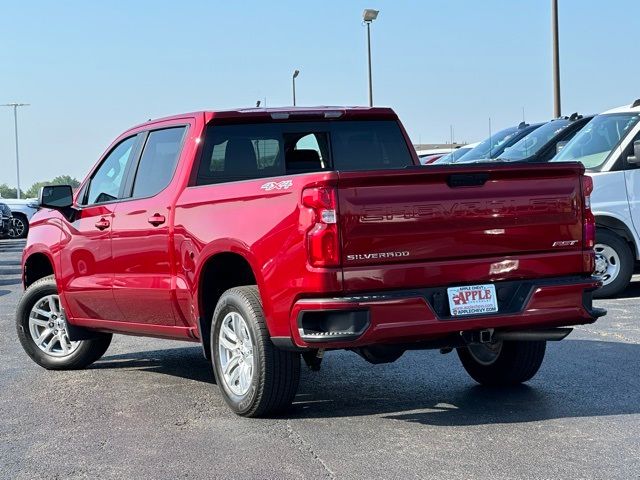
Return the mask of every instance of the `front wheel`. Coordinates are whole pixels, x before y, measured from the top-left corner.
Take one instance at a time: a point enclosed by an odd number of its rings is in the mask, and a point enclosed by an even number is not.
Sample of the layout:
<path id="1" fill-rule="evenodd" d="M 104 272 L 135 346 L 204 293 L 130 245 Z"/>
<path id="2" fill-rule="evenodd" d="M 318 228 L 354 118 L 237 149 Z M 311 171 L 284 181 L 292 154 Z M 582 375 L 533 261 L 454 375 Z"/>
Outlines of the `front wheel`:
<path id="1" fill-rule="evenodd" d="M 54 276 L 48 276 L 37 281 L 30 285 L 19 302 L 16 314 L 16 324 L 18 337 L 25 351 L 34 362 L 47 369 L 62 370 L 84 368 L 99 359 L 105 353 L 111 342 L 112 334 L 96 332 L 95 337 L 86 340 L 74 341 L 69 339 L 65 314 L 61 306 Z"/>
<path id="2" fill-rule="evenodd" d="M 216 380 L 225 401 L 237 415 L 249 417 L 257 417 L 277 413 L 289 407 L 297 391 L 300 377 L 300 354 L 281 350 L 272 343 L 266 326 L 261 302 L 257 287 L 253 286 L 243 286 L 230 289 L 223 293 L 217 304 L 212 320 L 211 337 L 211 352 Z"/>
<path id="3" fill-rule="evenodd" d="M 501 341 L 489 344 L 474 344 L 458 349 L 457 352 L 463 366 L 469 375 L 481 385 L 502 386 L 516 385 L 530 380 L 538 371 L 544 358 L 546 347 L 546 341 L 517 341 L 505 342 Z"/>

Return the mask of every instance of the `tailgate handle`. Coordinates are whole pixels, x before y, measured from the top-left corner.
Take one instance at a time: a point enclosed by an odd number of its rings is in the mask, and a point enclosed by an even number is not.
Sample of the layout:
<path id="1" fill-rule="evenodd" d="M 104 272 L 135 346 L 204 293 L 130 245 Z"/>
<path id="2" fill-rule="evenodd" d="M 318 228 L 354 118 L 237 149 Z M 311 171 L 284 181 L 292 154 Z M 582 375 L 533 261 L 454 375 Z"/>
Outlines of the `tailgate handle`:
<path id="1" fill-rule="evenodd" d="M 447 182 L 448 186 L 452 188 L 461 187 L 468 187 L 481 186 L 485 184 L 489 177 L 489 173 L 481 173 L 477 174 L 452 174 L 448 176 Z"/>

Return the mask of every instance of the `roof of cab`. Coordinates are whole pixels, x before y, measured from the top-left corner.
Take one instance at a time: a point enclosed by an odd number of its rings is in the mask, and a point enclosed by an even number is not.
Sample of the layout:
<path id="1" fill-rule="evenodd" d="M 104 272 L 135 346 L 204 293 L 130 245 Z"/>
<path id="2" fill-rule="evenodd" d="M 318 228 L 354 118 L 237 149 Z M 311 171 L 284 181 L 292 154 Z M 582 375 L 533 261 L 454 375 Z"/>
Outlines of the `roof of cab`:
<path id="1" fill-rule="evenodd" d="M 398 118 L 391 108 L 370 107 L 318 106 L 316 107 L 289 107 L 267 108 L 254 108 L 205 112 L 206 121 L 221 120 L 225 122 L 242 123 L 249 121 L 269 121 L 327 119 L 362 119 L 360 120 L 387 118 Z"/>
<path id="2" fill-rule="evenodd" d="M 294 121 L 328 119 L 358 119 L 362 120 L 375 119 L 397 119 L 397 115 L 391 108 L 383 107 L 341 106 L 317 106 L 315 107 L 288 107 L 266 108 L 254 108 L 223 110 L 210 110 L 185 113 L 151 120 L 132 128 L 138 128 L 156 123 L 203 115 L 206 123 L 215 120 L 220 120 L 225 123 L 245 123 L 249 121 L 256 121 L 260 122 L 290 120 Z"/>
<path id="3" fill-rule="evenodd" d="M 640 100 L 636 100 L 631 104 L 622 106 L 605 111 L 603 114 L 622 113 L 640 113 Z"/>

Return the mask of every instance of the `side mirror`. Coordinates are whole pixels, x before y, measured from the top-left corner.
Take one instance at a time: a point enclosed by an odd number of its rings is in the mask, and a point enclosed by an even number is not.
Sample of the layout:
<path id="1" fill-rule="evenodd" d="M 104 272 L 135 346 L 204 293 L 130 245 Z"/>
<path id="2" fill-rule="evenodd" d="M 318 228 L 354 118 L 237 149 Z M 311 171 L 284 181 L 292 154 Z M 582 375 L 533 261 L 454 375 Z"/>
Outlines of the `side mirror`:
<path id="1" fill-rule="evenodd" d="M 38 203 L 41 207 L 56 209 L 64 209 L 72 206 L 73 202 L 73 193 L 71 185 L 53 185 L 51 186 L 46 186 L 42 187 L 39 194 Z"/>
<path id="2" fill-rule="evenodd" d="M 633 144 L 633 155 L 631 155 L 627 157 L 627 161 L 629 164 L 636 165 L 640 164 L 640 140 L 635 140 Z"/>
<path id="3" fill-rule="evenodd" d="M 557 154 L 567 145 L 568 141 L 560 141 L 556 143 L 556 154 Z"/>

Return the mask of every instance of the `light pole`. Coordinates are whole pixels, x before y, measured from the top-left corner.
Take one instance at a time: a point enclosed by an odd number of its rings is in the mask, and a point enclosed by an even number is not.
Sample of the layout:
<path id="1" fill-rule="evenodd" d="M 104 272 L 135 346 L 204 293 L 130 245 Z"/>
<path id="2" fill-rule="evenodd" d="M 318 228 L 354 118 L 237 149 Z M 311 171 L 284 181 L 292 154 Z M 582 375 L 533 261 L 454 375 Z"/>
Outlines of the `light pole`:
<path id="1" fill-rule="evenodd" d="M 552 0 L 552 16 L 551 14 L 552 42 L 553 70 L 553 81 L 554 103 L 554 117 L 561 117 L 561 111 L 560 80 L 559 49 L 559 39 L 558 16 L 558 0 Z"/>
<path id="2" fill-rule="evenodd" d="M 292 78 L 293 94 L 293 106 L 296 106 L 296 79 L 300 73 L 299 70 L 294 70 Z"/>
<path id="3" fill-rule="evenodd" d="M 17 177 L 17 198 L 21 199 L 20 182 L 19 155 L 18 136 L 17 107 L 27 106 L 30 104 L 22 103 L 7 103 L 0 106 L 13 107 L 14 115 L 14 121 L 15 143 L 16 169 Z"/>
<path id="4" fill-rule="evenodd" d="M 363 20 L 367 27 L 367 38 L 368 60 L 368 75 L 369 97 L 369 106 L 373 106 L 372 79 L 371 51 L 370 30 L 370 26 L 373 20 L 377 18 L 379 11 L 372 9 L 365 9 L 363 13 Z"/>

